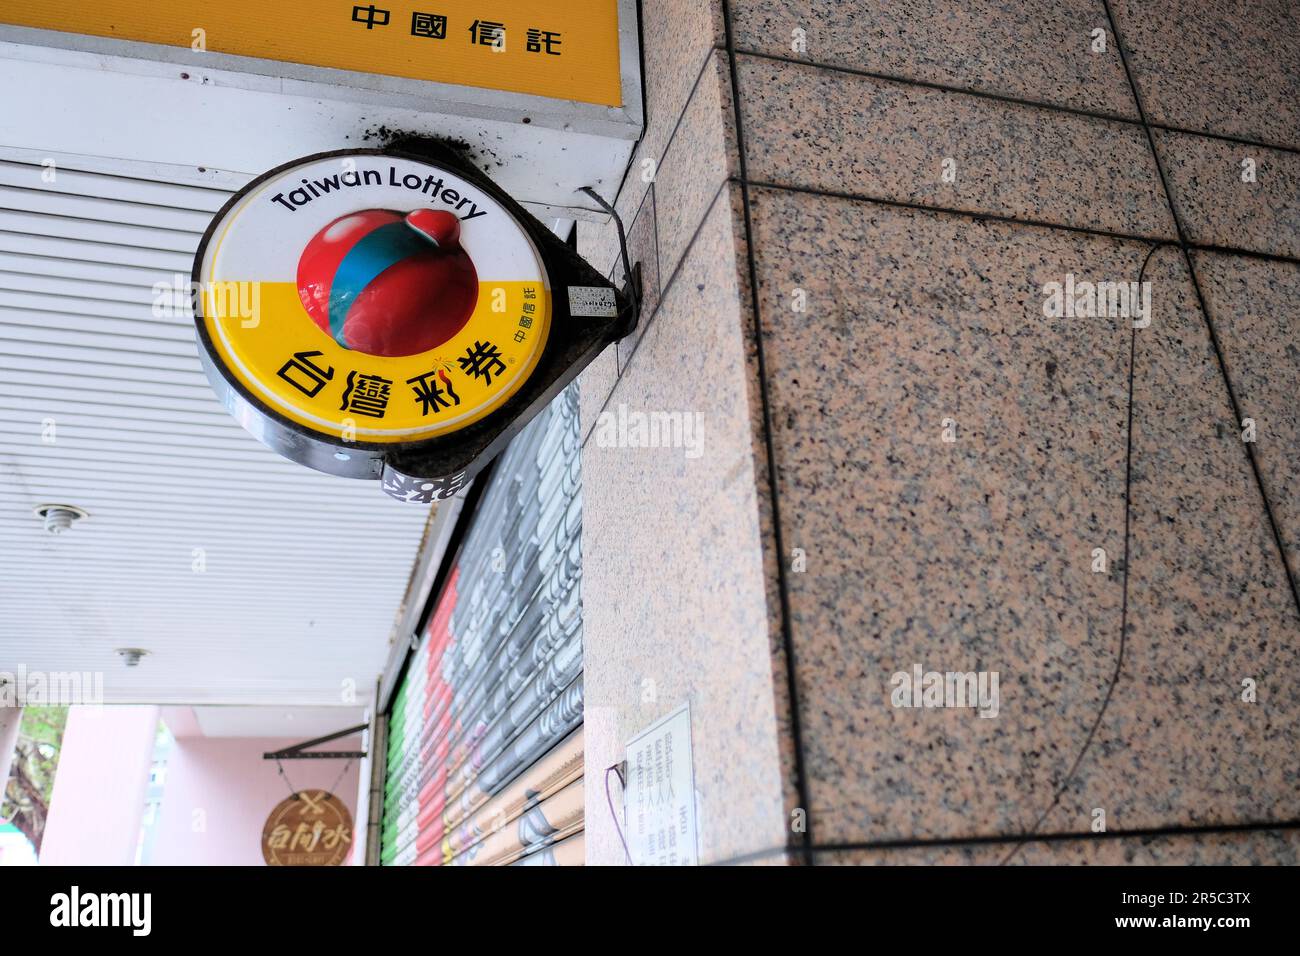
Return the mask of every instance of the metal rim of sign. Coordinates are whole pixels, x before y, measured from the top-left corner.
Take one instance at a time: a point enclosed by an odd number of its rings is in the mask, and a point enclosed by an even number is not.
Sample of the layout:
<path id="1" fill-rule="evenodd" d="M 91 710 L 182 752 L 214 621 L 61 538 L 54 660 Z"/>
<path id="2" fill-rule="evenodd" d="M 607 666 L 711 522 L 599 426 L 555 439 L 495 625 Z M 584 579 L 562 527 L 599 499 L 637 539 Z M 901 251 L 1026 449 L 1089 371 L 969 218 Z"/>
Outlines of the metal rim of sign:
<path id="1" fill-rule="evenodd" d="M 349 477 L 376 477 L 380 454 L 450 435 L 498 412 L 534 373 L 550 341 L 554 284 L 548 264 L 529 225 L 513 213 L 507 196 L 483 178 L 428 157 L 384 149 L 349 149 L 324 152 L 298 158 L 260 175 L 231 197 L 209 224 L 196 253 L 192 275 L 196 327 L 202 364 L 224 405 L 255 436 L 285 456 Z M 405 427 L 378 428 L 370 421 L 374 400 L 357 415 L 344 414 L 360 368 L 333 361 L 347 351 L 314 323 L 297 297 L 296 280 L 284 275 L 288 262 L 296 263 L 307 241 L 324 231 L 323 224 L 367 210 L 388 211 L 393 204 L 375 206 L 358 197 L 374 194 L 370 180 L 357 180 L 357 192 L 336 192 L 349 198 L 338 204 L 331 196 L 311 196 L 315 210 L 305 204 L 294 209 L 312 212 L 295 226 L 292 238 L 275 237 L 281 248 L 266 252 L 280 272 L 278 281 L 250 280 L 258 296 L 270 295 L 279 315 L 258 316 L 248 328 L 229 307 L 243 292 L 229 292 L 220 300 L 222 284 L 242 282 L 215 265 L 233 224 L 257 198 L 272 199 L 267 186 L 285 182 L 288 174 L 347 159 L 386 161 L 390 169 L 419 167 L 458 188 L 436 189 L 434 199 L 454 192 L 462 203 L 476 196 L 495 217 L 491 231 L 468 222 L 460 225 L 463 244 L 475 266 L 519 271 L 481 281 L 473 314 L 444 350 L 405 356 L 372 356 L 360 351 L 349 353 L 370 363 L 362 379 L 382 378 L 389 403 L 400 395 L 406 402 Z M 335 417 L 318 414 L 323 407 L 286 402 L 287 386 L 275 393 L 265 385 L 280 355 L 270 356 L 275 343 L 261 326 L 262 319 L 285 322 L 312 347 L 288 350 L 282 377 L 302 393 L 333 371 L 326 384 L 330 402 L 344 397 Z M 460 391 L 446 388 L 449 374 L 479 370 L 454 351 L 469 341 L 470 359 L 481 343 L 490 344 L 495 355 L 483 392 L 466 396 L 466 383 L 482 382 L 483 375 L 459 376 Z M 527 306 L 529 325 L 496 342 L 480 332 L 497 321 L 492 315 L 516 316 Z M 421 408 L 427 415 L 453 410 L 450 394 L 465 411 L 413 428 L 410 420 Z M 408 177 L 402 197 L 419 208 L 436 208 L 431 200 L 414 200 L 404 192 L 416 193 Z M 232 344 L 232 337 L 247 331 L 248 357 Z M 502 294 L 508 302 L 504 311 L 491 310 Z M 510 372 L 491 380 L 492 368 Z M 274 209 L 290 205 L 282 198 Z"/>

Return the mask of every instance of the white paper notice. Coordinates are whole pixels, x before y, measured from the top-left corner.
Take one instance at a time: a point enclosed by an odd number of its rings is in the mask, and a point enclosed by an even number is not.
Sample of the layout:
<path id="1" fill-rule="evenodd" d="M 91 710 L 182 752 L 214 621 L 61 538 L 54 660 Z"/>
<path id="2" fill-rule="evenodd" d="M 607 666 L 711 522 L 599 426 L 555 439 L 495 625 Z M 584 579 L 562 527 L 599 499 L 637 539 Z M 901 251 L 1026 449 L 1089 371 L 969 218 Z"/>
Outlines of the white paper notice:
<path id="1" fill-rule="evenodd" d="M 634 865 L 694 865 L 698 864 L 696 806 L 691 745 L 689 707 L 684 705 L 635 737 L 626 747 L 627 775 L 624 805 L 625 826 L 629 852 Z"/>

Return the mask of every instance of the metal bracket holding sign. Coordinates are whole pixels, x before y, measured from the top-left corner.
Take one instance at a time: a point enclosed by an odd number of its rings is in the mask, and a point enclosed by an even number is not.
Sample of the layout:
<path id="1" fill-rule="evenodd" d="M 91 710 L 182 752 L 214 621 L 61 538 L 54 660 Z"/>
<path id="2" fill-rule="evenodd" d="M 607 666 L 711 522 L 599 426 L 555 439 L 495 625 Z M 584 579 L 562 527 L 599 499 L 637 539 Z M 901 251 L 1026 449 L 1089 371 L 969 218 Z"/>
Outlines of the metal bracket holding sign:
<path id="1" fill-rule="evenodd" d="M 309 759 L 361 759 L 367 756 L 367 751 L 309 751 L 308 748 L 334 740 L 348 737 L 366 731 L 370 724 L 361 724 L 337 732 L 287 747 L 277 751 L 263 753 L 264 760 Z"/>
<path id="2" fill-rule="evenodd" d="M 624 792 L 624 823 L 628 853 L 633 865 L 695 865 L 699 863 L 697 805 L 694 783 L 689 706 L 685 704 L 634 737 L 626 746 L 626 780 Z"/>
<path id="3" fill-rule="evenodd" d="M 382 481 L 383 491 L 400 500 L 428 503 L 453 496 L 609 344 L 633 330 L 636 305 L 487 178 L 448 151 L 428 145 L 418 153 L 385 150 L 344 150 L 303 157 L 255 178 L 216 214 L 197 251 L 192 278 L 200 355 L 207 375 L 226 408 L 258 439 L 291 460 L 330 474 Z"/>

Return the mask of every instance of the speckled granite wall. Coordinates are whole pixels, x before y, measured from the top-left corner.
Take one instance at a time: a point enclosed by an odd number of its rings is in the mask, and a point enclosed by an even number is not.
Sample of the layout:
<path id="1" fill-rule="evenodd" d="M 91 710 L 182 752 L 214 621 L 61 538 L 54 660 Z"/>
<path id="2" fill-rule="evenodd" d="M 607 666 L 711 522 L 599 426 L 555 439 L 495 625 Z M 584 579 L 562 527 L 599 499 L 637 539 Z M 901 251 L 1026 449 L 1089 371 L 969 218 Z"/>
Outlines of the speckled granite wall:
<path id="1" fill-rule="evenodd" d="M 720 862 L 784 847 L 787 770 L 781 762 L 791 740 L 773 679 L 784 679 L 770 648 L 769 560 L 758 471 L 765 466 L 749 401 L 753 380 L 749 359 L 748 305 L 736 144 L 721 8 L 692 0 L 647 3 L 642 7 L 648 126 L 616 201 L 627 228 L 630 256 L 642 265 L 645 294 L 639 331 L 606 351 L 579 380 L 583 424 L 585 759 L 592 770 L 586 789 L 588 863 L 620 863 L 625 859 L 606 796 L 604 768 L 621 760 L 628 740 L 685 702 L 690 709 L 701 862 Z M 601 440 L 598 416 L 657 413 L 698 416 L 701 442 L 694 447 L 617 447 Z M 579 250 L 621 281 L 614 228 L 579 223 Z M 618 783 L 611 783 L 614 804 L 620 807 Z"/>
<path id="2" fill-rule="evenodd" d="M 643 0 L 648 128 L 617 199 L 647 283 L 644 325 L 583 375 L 585 603 L 588 762 L 617 763 L 630 736 L 686 701 L 691 707 L 701 857 L 705 862 L 900 863 L 1296 863 L 1300 814 L 1300 495 L 1300 16 L 1286 0 L 1027 0 Z M 701 448 L 614 448 L 594 437 L 599 414 L 621 408 L 701 414 Z M 998 673 L 996 717 L 965 707 L 895 707 L 893 674 L 923 671 Z M 1121 315 L 1050 317 L 1043 310 L 1052 282 L 1137 282 L 1150 282 L 1150 324 Z M 623 860 L 598 772 L 588 773 L 589 862 Z M 617 277 L 613 227 L 580 225 L 581 250 Z"/>

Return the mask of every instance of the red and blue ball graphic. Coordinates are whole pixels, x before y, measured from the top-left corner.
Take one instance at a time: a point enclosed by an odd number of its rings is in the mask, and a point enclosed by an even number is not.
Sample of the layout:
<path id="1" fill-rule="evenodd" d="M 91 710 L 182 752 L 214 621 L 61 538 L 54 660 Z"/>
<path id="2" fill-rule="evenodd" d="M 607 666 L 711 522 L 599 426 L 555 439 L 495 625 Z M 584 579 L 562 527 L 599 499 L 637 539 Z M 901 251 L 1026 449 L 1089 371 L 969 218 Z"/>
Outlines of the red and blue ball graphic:
<path id="1" fill-rule="evenodd" d="M 380 208 L 346 214 L 325 226 L 309 242 L 298 261 L 297 286 L 301 302 L 314 323 L 345 348 L 379 356 L 404 356 L 423 352 L 449 341 L 466 325 L 477 303 L 479 284 L 473 261 L 460 245 L 460 220 L 450 212 L 423 208 L 406 214 Z"/>

